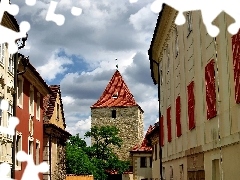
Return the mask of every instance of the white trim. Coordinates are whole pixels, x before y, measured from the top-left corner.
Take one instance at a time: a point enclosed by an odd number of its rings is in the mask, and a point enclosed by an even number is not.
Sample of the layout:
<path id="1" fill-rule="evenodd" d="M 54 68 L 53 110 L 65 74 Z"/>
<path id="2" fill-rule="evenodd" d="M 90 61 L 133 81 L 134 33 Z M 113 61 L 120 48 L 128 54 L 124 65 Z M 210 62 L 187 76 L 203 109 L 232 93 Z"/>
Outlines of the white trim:
<path id="1" fill-rule="evenodd" d="M 21 82 L 21 87 L 18 86 L 17 89 L 17 103 L 18 107 L 23 108 L 23 91 L 24 79 L 21 75 L 20 77 L 19 75 L 18 80 L 19 81 Z M 21 96 L 19 100 L 19 97 L 19 88 L 21 88 Z M 21 99 L 21 104 L 20 102 Z"/>
<path id="2" fill-rule="evenodd" d="M 32 137 L 28 137 L 28 154 L 34 155 L 33 154 L 33 150 L 34 146 L 33 147 L 34 142 L 34 138 Z M 30 140 L 32 143 L 32 149 L 30 151 L 32 150 L 32 154 L 29 152 L 29 148 L 30 144 L 29 145 Z"/>
<path id="3" fill-rule="evenodd" d="M 40 145 L 40 141 L 36 139 L 35 148 L 36 153 L 35 158 L 35 163 L 36 165 L 40 164 L 40 152 L 41 154 L 40 149 L 41 151 Z M 37 160 L 37 151 L 36 147 L 38 143 L 38 150 L 39 148 L 38 153 L 39 151 L 38 156 L 38 163 Z"/>
<path id="4" fill-rule="evenodd" d="M 39 92 L 37 92 L 37 96 L 36 109 L 36 118 L 39 122 L 40 121 L 41 111 L 41 97 Z"/>
<path id="5" fill-rule="evenodd" d="M 29 96 L 29 114 L 32 116 L 34 116 L 34 101 L 35 103 L 34 98 L 34 90 L 33 85 L 30 85 Z"/>
<path id="6" fill-rule="evenodd" d="M 23 145 L 22 140 L 22 133 L 17 131 L 16 134 L 16 145 L 17 143 L 17 138 L 19 135 L 20 139 L 20 149 L 19 147 L 18 151 L 20 151 L 22 150 L 22 143 Z M 15 165 L 16 169 L 15 167 L 16 170 L 21 170 L 21 163 L 22 162 L 18 161 L 19 165 L 17 165 L 17 159 L 15 159 Z M 16 148 L 15 150 L 15 154 L 17 154 L 17 150 Z M 16 146 L 17 148 L 17 145 Z"/>

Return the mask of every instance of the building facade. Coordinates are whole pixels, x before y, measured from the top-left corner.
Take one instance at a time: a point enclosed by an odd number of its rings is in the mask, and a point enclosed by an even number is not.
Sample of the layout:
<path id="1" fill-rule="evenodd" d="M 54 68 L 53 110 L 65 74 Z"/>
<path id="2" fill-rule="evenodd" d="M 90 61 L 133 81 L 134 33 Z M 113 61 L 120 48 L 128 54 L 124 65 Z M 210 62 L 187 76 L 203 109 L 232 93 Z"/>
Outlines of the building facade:
<path id="1" fill-rule="evenodd" d="M 133 175 L 131 180 L 151 180 L 152 178 L 152 149 L 148 142 L 146 138 L 144 138 L 143 142 L 140 144 L 135 145 L 130 152 L 130 155 L 132 159 L 133 165 Z"/>
<path id="2" fill-rule="evenodd" d="M 66 180 L 66 142 L 69 138 L 72 135 L 65 130 L 66 126 L 63 106 L 60 87 L 59 85 L 50 85 L 51 93 L 44 98 L 44 141 L 43 146 L 44 150 L 43 154 L 44 154 L 43 160 L 48 163 L 50 168 L 48 172 L 44 173 L 43 178 L 45 180 Z"/>
<path id="3" fill-rule="evenodd" d="M 139 105 L 136 102 L 132 94 L 123 79 L 119 71 L 117 69 L 110 81 L 99 100 L 91 106 L 91 127 L 98 126 L 102 126 L 106 125 L 115 126 L 119 129 L 119 137 L 124 141 L 120 149 L 114 149 L 115 152 L 121 160 L 131 160 L 130 156 L 129 151 L 135 144 L 140 144 L 143 139 L 143 111 Z M 95 141 L 92 139 L 92 143 Z"/>
<path id="4" fill-rule="evenodd" d="M 8 45 L 9 44 L 5 43 L 4 44 L 0 44 L 0 101 L 3 99 L 8 100 L 9 104 L 9 108 L 8 111 L 4 111 L 0 110 L 0 126 L 7 127 L 9 118 L 13 115 L 13 104 L 14 82 L 14 59 L 13 55 L 9 54 L 8 49 Z M 0 133 L 0 163 L 5 162 L 10 163 L 8 164 L 12 165 L 12 143 L 13 139 L 12 136 L 5 134 Z M 19 27 L 17 22 L 15 18 L 11 15 L 6 12 L 5 12 L 2 19 L 1 25 L 2 25 L 14 31 L 19 32 Z"/>
<path id="5" fill-rule="evenodd" d="M 161 141 L 162 153 L 163 171 L 165 179 L 206 179 L 219 180 L 238 179 L 240 176 L 239 166 L 240 160 L 239 150 L 240 146 L 240 126 L 238 117 L 240 112 L 239 97 L 240 82 L 239 78 L 240 66 L 239 52 L 240 32 L 236 35 L 232 36 L 227 32 L 227 26 L 234 22 L 227 14 L 221 13 L 214 22 L 221 30 L 219 35 L 215 38 L 209 36 L 203 23 L 200 11 L 189 12 L 185 13 L 186 23 L 182 26 L 176 26 L 174 22 L 176 18 L 177 12 L 170 7 L 165 5 L 160 13 L 149 52 L 150 61 L 153 81 L 160 86 L 159 90 L 161 95 L 160 100 L 161 105 L 160 108 L 162 116 L 159 124 L 162 131 L 162 137 Z M 153 177 L 158 179 L 160 175 L 153 169 Z"/>
<path id="6" fill-rule="evenodd" d="M 24 151 L 28 154 L 32 154 L 35 164 L 40 164 L 43 160 L 43 119 L 44 121 L 43 114 L 43 99 L 46 95 L 50 93 L 51 90 L 33 66 L 29 63 L 28 67 L 26 71 L 23 75 L 18 76 L 17 99 L 16 115 L 20 121 L 16 128 L 16 143 L 15 154 L 19 151 Z M 15 179 L 21 179 L 22 176 L 27 163 L 25 162 L 20 162 L 16 160 L 15 169 Z M 20 72 L 24 70 L 24 67 L 19 63 L 18 69 Z M 38 176 L 42 179 L 42 173 Z M 20 53 L 19 56 L 23 56 Z"/>

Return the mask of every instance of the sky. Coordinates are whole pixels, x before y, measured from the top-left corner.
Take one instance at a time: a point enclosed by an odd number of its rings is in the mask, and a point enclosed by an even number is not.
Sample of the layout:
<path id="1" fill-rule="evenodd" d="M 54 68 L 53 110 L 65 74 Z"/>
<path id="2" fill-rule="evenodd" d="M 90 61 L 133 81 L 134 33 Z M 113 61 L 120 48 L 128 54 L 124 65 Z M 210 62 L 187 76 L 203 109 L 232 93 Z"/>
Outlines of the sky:
<path id="1" fill-rule="evenodd" d="M 27 21 L 31 24 L 29 35 L 25 48 L 19 52 L 29 57 L 30 61 L 49 85 L 60 84 L 61 88 L 65 117 L 68 131 L 74 136 L 77 132 L 83 138 L 86 131 L 90 130 L 91 124 L 91 111 L 90 106 L 94 104 L 99 98 L 116 70 L 116 63 L 120 67 L 118 68 L 135 99 L 144 111 L 144 127 L 145 133 L 149 126 L 157 121 L 158 116 L 157 86 L 153 83 L 150 72 L 150 65 L 147 52 L 150 46 L 151 41 L 156 24 L 158 15 L 151 11 L 150 6 L 154 0 L 140 0 L 132 5 L 128 0 L 122 0 L 118 1 L 114 0 L 56 0 L 58 3 L 55 13 L 65 15 L 65 22 L 62 26 L 58 26 L 55 22 L 45 20 L 50 0 L 38 0 L 34 6 L 27 6 L 24 0 L 12 0 L 12 3 L 18 5 L 20 10 L 16 18 L 18 22 Z M 71 8 L 74 6 L 82 8 L 82 14 L 76 17 L 71 14 Z M 89 139 L 85 139 L 89 145 Z"/>

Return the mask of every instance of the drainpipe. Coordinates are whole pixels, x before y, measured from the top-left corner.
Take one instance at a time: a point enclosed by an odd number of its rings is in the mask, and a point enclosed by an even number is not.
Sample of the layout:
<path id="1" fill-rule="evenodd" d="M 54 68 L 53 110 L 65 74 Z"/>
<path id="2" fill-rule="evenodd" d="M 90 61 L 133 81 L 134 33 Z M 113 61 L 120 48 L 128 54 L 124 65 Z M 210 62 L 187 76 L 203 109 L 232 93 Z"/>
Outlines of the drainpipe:
<path id="1" fill-rule="evenodd" d="M 17 104 L 16 102 L 17 98 L 16 98 L 17 82 L 17 74 L 18 58 L 18 54 L 17 52 L 14 56 L 14 91 L 12 95 L 13 99 L 13 116 L 16 116 L 16 108 Z M 16 128 L 15 130 L 15 134 L 13 135 L 12 150 L 12 160 L 11 177 L 13 179 L 15 179 L 15 166 L 16 156 L 15 152 L 16 146 L 15 147 L 16 143 Z"/>
<path id="2" fill-rule="evenodd" d="M 163 180 L 162 171 L 162 147 L 160 141 L 161 143 L 161 137 L 162 139 L 161 133 L 162 135 L 161 130 L 161 124 L 160 126 L 161 122 L 160 124 L 161 118 L 161 100 L 160 85 L 161 82 L 160 77 L 161 79 L 160 70 L 160 63 L 157 63 L 155 60 L 155 62 L 158 66 L 158 93 L 159 109 L 159 152 L 160 168 L 160 179 Z"/>

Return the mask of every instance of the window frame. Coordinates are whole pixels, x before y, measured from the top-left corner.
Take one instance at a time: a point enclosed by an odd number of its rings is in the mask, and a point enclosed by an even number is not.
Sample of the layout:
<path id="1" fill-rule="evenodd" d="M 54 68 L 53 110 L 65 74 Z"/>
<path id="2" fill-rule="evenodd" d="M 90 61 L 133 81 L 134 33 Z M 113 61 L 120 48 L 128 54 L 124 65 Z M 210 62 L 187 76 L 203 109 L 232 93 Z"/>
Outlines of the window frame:
<path id="1" fill-rule="evenodd" d="M 30 85 L 29 96 L 29 114 L 32 116 L 34 116 L 34 89 L 32 85 Z"/>
<path id="2" fill-rule="evenodd" d="M 140 168 L 146 168 L 147 166 L 147 158 L 145 157 L 140 157 Z M 144 161 L 143 162 L 143 160 L 144 160 Z"/>
<path id="3" fill-rule="evenodd" d="M 9 54 L 9 58 L 7 59 L 9 59 L 8 64 L 8 72 L 13 75 L 14 73 L 14 58 L 12 54 Z"/>
<path id="4" fill-rule="evenodd" d="M 37 94 L 36 110 L 36 118 L 39 122 L 40 120 L 41 116 L 40 118 L 41 114 L 41 102 L 40 104 L 41 100 L 41 96 L 39 92 Z"/>
<path id="5" fill-rule="evenodd" d="M 17 103 L 18 107 L 23 108 L 23 89 L 24 79 L 20 76 L 19 75 L 18 80 L 17 84 L 18 82 L 17 89 Z M 19 86 L 20 84 L 20 88 Z"/>
<path id="6" fill-rule="evenodd" d="M 16 143 L 15 154 L 17 154 L 17 152 L 22 151 L 22 133 L 21 133 L 17 131 L 16 134 Z M 16 171 L 17 170 L 21 170 L 21 161 L 18 161 L 16 157 L 15 162 Z M 18 137 L 21 137 L 19 138 L 20 140 L 20 147 L 19 149 L 18 141 Z"/>
<path id="7" fill-rule="evenodd" d="M 3 44 L 0 44 L 0 63 L 3 64 L 4 64 L 5 52 L 5 47 L 6 47 L 5 43 L 1 43 Z"/>

